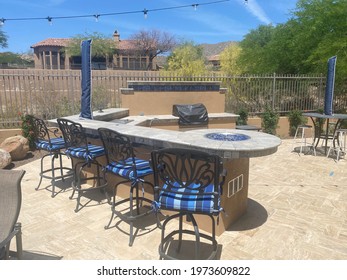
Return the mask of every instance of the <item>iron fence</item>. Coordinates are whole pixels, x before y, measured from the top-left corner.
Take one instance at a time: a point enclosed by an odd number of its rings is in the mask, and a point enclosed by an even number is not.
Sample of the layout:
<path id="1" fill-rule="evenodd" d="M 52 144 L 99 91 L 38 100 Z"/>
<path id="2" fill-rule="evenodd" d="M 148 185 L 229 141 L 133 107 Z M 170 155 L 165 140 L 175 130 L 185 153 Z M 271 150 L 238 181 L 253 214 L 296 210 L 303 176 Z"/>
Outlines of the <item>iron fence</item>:
<path id="1" fill-rule="evenodd" d="M 189 81 L 219 81 L 222 87 L 227 88 L 225 111 L 237 113 L 241 108 L 248 111 L 251 116 L 259 114 L 269 107 L 284 115 L 292 110 L 313 111 L 323 107 L 325 79 L 322 75 L 311 76 L 303 75 L 258 75 L 226 76 L 218 72 L 210 72 L 206 74 L 187 78 L 179 76 L 171 72 L 151 71 L 92 70 L 93 109 L 112 107 L 121 107 L 120 88 L 127 87 L 127 81 Z M 20 122 L 20 114 L 33 114 L 45 119 L 50 119 L 79 113 L 80 106 L 81 74 L 80 70 L 53 70 L 19 69 L 12 70 L 6 69 L 0 69 L 0 127 L 18 127 Z M 342 111 L 346 109 L 347 99 L 345 94 L 335 93 L 334 102 L 334 109 Z"/>

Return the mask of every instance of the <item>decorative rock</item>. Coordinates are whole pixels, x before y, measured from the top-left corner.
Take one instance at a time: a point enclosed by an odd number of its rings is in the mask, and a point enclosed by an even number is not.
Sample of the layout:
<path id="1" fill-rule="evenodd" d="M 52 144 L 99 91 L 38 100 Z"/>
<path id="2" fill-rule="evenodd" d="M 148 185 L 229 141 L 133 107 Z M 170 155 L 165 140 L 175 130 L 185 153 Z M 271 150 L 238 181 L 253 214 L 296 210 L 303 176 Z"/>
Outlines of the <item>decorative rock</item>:
<path id="1" fill-rule="evenodd" d="M 0 149 L 0 169 L 2 169 L 9 165 L 12 161 L 10 153 L 3 149 Z"/>
<path id="2" fill-rule="evenodd" d="M 21 160 L 25 158 L 29 149 L 29 144 L 28 140 L 24 137 L 20 135 L 16 135 L 18 136 L 13 136 L 6 139 L 1 143 L 0 148 L 5 150 L 10 153 L 12 160 L 12 161 Z"/>

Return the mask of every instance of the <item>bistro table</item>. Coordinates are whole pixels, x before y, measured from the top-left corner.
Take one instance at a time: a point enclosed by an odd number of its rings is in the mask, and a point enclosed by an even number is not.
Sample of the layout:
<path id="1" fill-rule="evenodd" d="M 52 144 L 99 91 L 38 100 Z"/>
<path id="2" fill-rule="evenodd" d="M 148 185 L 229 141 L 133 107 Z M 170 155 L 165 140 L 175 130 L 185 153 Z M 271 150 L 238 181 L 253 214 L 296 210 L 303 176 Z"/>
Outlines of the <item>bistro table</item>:
<path id="1" fill-rule="evenodd" d="M 308 113 L 303 113 L 303 116 L 310 117 L 313 123 L 314 127 L 314 137 L 313 142 L 316 148 L 318 146 L 320 139 L 326 140 L 325 141 L 324 149 L 325 155 L 327 154 L 328 140 L 333 138 L 335 134 L 335 131 L 340 127 L 343 120 L 347 120 L 347 114 L 338 114 L 326 115 L 321 113 L 313 112 L 306 112 Z M 319 123 L 320 120 L 326 120 L 326 127 L 324 132 L 323 128 Z M 329 125 L 333 123 L 333 133 L 329 135 Z M 336 120 L 336 122 L 331 123 L 330 120 Z M 332 144 L 335 145 L 335 143 Z"/>

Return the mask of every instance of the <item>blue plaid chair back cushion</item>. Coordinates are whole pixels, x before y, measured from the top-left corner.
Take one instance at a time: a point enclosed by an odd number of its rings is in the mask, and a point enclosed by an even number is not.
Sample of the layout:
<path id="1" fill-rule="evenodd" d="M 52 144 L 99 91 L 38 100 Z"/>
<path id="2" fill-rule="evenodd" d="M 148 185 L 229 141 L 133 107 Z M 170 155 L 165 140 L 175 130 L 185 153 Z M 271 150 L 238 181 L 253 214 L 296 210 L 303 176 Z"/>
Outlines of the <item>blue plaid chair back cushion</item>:
<path id="1" fill-rule="evenodd" d="M 104 155 L 104 148 L 101 146 L 90 144 L 86 145 L 88 146 L 82 147 L 69 147 L 66 151 L 65 153 L 69 156 L 71 157 L 83 159 L 87 161 L 92 160 L 103 155 Z"/>
<path id="2" fill-rule="evenodd" d="M 195 150 L 170 148 L 152 151 L 152 163 L 154 170 L 154 180 L 156 189 L 155 194 L 155 208 L 179 211 L 183 211 L 206 214 L 213 214 L 217 215 L 222 209 L 220 203 L 220 199 L 222 188 L 224 182 L 222 174 L 222 161 L 218 156 Z"/>
<path id="3" fill-rule="evenodd" d="M 196 189 L 200 186 L 193 183 L 194 184 L 189 185 L 189 188 L 185 188 L 179 187 L 179 185 L 176 181 L 173 185 L 178 187 L 176 188 L 169 188 L 167 184 L 164 185 L 159 194 L 158 204 L 157 207 L 169 210 L 186 211 L 200 213 L 207 213 L 212 214 L 221 210 L 220 203 L 220 199 L 218 199 L 218 204 L 215 208 L 214 202 L 215 195 L 213 194 L 214 188 L 213 184 L 206 186 L 204 191 L 202 194 Z"/>
<path id="4" fill-rule="evenodd" d="M 106 165 L 105 168 L 106 171 L 111 172 L 117 175 L 130 180 L 132 181 L 142 177 L 144 177 L 153 173 L 153 171 L 150 165 L 149 161 L 137 158 L 129 158 L 123 161 L 113 162 L 112 162 Z"/>
<path id="5" fill-rule="evenodd" d="M 65 142 L 63 138 L 57 137 L 59 138 L 51 138 L 49 142 L 49 140 L 37 139 L 35 143 L 37 149 L 40 149 L 48 151 L 58 151 L 64 148 L 65 148 Z"/>

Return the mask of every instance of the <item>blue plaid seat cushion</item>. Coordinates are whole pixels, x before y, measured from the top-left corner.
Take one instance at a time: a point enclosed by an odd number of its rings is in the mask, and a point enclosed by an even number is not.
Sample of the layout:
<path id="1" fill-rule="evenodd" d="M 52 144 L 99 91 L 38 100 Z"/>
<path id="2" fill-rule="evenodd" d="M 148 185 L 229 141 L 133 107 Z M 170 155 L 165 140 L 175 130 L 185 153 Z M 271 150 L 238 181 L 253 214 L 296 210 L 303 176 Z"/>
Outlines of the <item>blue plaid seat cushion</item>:
<path id="1" fill-rule="evenodd" d="M 207 213 L 211 214 L 216 212 L 214 205 L 214 195 L 210 194 L 213 192 L 214 188 L 213 184 L 208 185 L 205 189 L 205 194 L 199 194 L 196 189 L 190 189 L 198 186 L 194 184 L 191 184 L 189 189 L 187 188 L 172 188 L 172 192 L 168 190 L 168 186 L 165 184 L 159 194 L 159 198 L 157 207 L 162 208 L 169 210 L 184 211 L 203 213 Z M 220 205 L 216 208 L 218 212 L 221 210 Z M 174 183 L 174 186 L 178 185 L 178 183 Z M 220 204 L 220 200 L 218 198 L 218 204 Z M 181 194 L 184 192 L 186 194 Z"/>
<path id="2" fill-rule="evenodd" d="M 105 149 L 101 146 L 89 144 L 88 145 L 86 149 L 86 146 L 82 147 L 69 147 L 66 151 L 65 153 L 69 156 L 71 157 L 83 159 L 87 160 L 91 160 L 105 154 L 104 150 Z M 88 148 L 88 152 L 87 153 L 87 148 Z"/>
<path id="3" fill-rule="evenodd" d="M 149 161 L 137 158 L 134 158 L 135 160 L 136 170 L 137 174 L 137 178 L 136 179 L 134 173 L 134 169 L 132 166 L 133 162 L 133 158 L 128 158 L 128 159 L 125 160 L 123 164 L 120 162 L 114 162 L 110 163 L 105 166 L 105 170 L 113 173 L 127 179 L 133 180 L 149 175 L 153 173 L 153 171 L 150 165 Z"/>
<path id="4" fill-rule="evenodd" d="M 63 138 L 57 137 L 59 138 L 52 138 L 51 137 L 50 142 L 47 140 L 38 140 L 35 142 L 37 150 L 38 149 L 40 149 L 48 151 L 56 151 L 65 148 L 65 143 Z"/>

